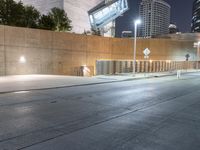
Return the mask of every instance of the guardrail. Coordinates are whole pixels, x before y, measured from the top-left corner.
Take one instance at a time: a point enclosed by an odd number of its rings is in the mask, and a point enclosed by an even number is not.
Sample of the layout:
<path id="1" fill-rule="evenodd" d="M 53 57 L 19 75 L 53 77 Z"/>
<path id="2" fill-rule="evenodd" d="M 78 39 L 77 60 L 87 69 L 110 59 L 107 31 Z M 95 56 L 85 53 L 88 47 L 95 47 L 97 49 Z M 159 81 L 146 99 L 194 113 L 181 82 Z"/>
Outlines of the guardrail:
<path id="1" fill-rule="evenodd" d="M 144 73 L 163 72 L 170 72 L 178 70 L 200 69 L 200 61 L 168 61 L 170 60 L 164 61 L 153 61 L 149 60 L 147 61 L 136 61 L 136 73 Z M 125 73 L 129 73 L 133 72 L 133 61 L 112 61 L 98 60 L 96 63 L 96 75 L 105 75 L 112 74 Z"/>

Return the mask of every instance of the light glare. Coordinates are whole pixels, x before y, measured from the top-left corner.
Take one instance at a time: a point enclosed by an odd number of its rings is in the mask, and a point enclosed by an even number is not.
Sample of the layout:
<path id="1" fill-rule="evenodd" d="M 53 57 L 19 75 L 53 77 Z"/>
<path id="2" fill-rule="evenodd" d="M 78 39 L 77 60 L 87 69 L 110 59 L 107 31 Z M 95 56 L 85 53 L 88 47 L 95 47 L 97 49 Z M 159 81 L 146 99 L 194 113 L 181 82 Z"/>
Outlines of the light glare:
<path id="1" fill-rule="evenodd" d="M 23 56 L 21 56 L 19 60 L 20 63 L 26 63 L 26 58 Z"/>
<path id="2" fill-rule="evenodd" d="M 141 24 L 141 20 L 140 19 L 136 19 L 138 20 L 135 20 L 135 23 L 136 25 Z"/>
<path id="3" fill-rule="evenodd" d="M 31 91 L 18 91 L 13 93 L 17 94 L 21 94 L 28 93 Z"/>

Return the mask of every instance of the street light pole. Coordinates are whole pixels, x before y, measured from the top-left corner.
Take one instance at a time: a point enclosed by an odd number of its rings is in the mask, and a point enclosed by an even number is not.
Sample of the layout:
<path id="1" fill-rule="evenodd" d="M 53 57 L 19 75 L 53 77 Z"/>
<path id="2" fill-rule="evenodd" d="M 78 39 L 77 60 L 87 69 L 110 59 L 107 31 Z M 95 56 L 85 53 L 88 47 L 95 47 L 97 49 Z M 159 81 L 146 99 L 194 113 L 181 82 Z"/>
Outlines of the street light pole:
<path id="1" fill-rule="evenodd" d="M 200 52 L 200 42 L 198 42 L 197 47 L 197 69 L 199 69 L 199 64 Z"/>
<path id="2" fill-rule="evenodd" d="M 135 26 L 134 33 L 134 45 L 133 58 L 133 76 L 135 76 L 136 68 L 136 54 L 137 44 L 136 46 L 137 42 L 137 27 L 139 23 L 140 25 L 141 21 L 140 20 L 136 20 L 134 23 L 134 28 Z"/>
<path id="3" fill-rule="evenodd" d="M 200 53 L 200 42 L 198 42 L 197 49 L 197 61 L 199 61 Z"/>

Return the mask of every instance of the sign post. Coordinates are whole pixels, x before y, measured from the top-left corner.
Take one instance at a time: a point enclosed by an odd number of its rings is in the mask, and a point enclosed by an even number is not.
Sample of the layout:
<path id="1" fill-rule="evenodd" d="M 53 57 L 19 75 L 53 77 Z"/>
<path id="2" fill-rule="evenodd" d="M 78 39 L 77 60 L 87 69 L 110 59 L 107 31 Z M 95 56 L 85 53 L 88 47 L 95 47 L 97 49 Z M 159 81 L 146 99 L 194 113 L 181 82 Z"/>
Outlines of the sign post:
<path id="1" fill-rule="evenodd" d="M 147 48 L 143 51 L 144 55 L 144 58 L 147 59 L 149 58 L 149 54 L 152 52 Z"/>
<path id="2" fill-rule="evenodd" d="M 194 44 L 194 48 L 197 48 L 196 60 L 197 62 L 196 69 L 199 69 L 199 65 L 200 51 L 200 42 L 195 42 Z"/>
<path id="3" fill-rule="evenodd" d="M 149 59 L 149 55 L 151 52 L 147 47 L 143 52 L 145 60 L 146 60 Z M 145 70 L 145 77 L 146 75 L 146 74 L 147 70 L 146 72 Z M 145 66 L 144 70 L 145 69 L 146 70 L 146 65 Z M 146 61 L 145 61 L 145 65 L 146 64 Z"/>
<path id="4" fill-rule="evenodd" d="M 185 56 L 186 60 L 186 73 L 188 69 L 188 65 L 189 61 L 188 63 L 190 56 L 190 54 L 186 54 Z"/>

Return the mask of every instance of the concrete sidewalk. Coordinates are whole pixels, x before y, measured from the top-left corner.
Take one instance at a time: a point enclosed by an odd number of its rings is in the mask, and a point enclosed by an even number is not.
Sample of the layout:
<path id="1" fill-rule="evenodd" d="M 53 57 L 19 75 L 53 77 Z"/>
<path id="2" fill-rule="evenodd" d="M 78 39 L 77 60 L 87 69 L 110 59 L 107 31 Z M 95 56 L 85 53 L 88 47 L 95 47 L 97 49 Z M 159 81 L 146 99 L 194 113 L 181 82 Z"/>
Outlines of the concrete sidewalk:
<path id="1" fill-rule="evenodd" d="M 124 73 L 113 75 L 106 75 L 96 76 L 97 78 L 102 79 L 106 79 L 122 81 L 127 80 L 141 79 L 150 78 L 158 77 L 169 76 L 175 76 L 177 75 L 177 71 L 174 71 L 170 72 L 164 72 L 148 73 L 137 73 L 134 77 L 132 73 Z M 179 70 L 181 71 L 181 75 L 188 74 L 186 73 L 200 72 L 200 70 Z"/>
<path id="2" fill-rule="evenodd" d="M 10 76 L 0 77 L 0 93 L 6 93 L 22 91 L 36 90 L 43 89 L 60 88 L 65 87 L 80 86 L 96 84 L 100 84 L 113 82 L 117 82 L 131 80 L 149 78 L 167 76 L 172 75 L 176 75 L 176 72 L 170 72 L 172 73 L 166 72 L 162 72 L 164 73 L 151 73 L 145 74 L 143 73 L 137 74 L 134 78 L 132 74 L 126 74 L 110 75 L 106 75 L 90 77 L 83 77 L 67 76 L 47 75 L 22 75 Z M 191 70 L 187 72 L 195 72 L 195 70 Z"/>
<path id="3" fill-rule="evenodd" d="M 109 80 L 96 78 L 97 77 L 82 77 L 68 76 L 48 75 L 16 75 L 14 76 L 10 76 L 0 77 L 0 93 L 6 93 L 10 92 L 23 91 L 41 89 L 48 89 L 53 88 L 66 87 L 82 85 L 97 84 L 106 82 L 111 81 L 115 81 L 110 79 Z"/>

